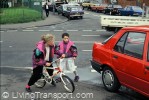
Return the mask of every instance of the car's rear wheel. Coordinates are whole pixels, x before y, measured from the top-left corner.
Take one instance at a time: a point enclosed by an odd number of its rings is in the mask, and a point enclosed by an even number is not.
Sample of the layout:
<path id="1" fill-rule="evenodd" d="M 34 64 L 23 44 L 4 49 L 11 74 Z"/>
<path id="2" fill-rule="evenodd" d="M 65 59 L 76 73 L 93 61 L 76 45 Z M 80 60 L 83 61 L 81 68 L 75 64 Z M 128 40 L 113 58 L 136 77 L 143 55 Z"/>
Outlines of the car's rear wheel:
<path id="1" fill-rule="evenodd" d="M 111 10 L 109 14 L 112 15 L 112 11 Z"/>
<path id="2" fill-rule="evenodd" d="M 83 16 L 80 16 L 80 19 L 83 19 Z"/>
<path id="3" fill-rule="evenodd" d="M 63 16 L 65 16 L 63 12 L 62 15 Z"/>
<path id="4" fill-rule="evenodd" d="M 69 14 L 68 16 L 68 20 L 71 20 L 71 18 Z"/>
<path id="5" fill-rule="evenodd" d="M 106 66 L 103 70 L 102 77 L 103 84 L 106 90 L 110 91 L 111 92 L 115 92 L 119 90 L 120 86 L 120 84 L 114 72 L 111 68 L 107 67 Z"/>

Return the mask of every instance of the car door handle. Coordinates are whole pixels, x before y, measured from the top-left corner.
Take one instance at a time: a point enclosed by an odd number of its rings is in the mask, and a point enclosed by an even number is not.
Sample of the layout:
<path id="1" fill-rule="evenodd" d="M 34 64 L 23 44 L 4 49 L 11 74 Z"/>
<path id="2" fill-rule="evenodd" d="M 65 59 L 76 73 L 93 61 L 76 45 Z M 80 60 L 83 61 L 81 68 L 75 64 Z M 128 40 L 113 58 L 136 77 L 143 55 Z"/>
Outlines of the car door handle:
<path id="1" fill-rule="evenodd" d="M 146 69 L 149 70 L 149 66 L 145 66 Z"/>
<path id="2" fill-rule="evenodd" d="M 112 57 L 116 59 L 119 57 L 115 55 Z"/>

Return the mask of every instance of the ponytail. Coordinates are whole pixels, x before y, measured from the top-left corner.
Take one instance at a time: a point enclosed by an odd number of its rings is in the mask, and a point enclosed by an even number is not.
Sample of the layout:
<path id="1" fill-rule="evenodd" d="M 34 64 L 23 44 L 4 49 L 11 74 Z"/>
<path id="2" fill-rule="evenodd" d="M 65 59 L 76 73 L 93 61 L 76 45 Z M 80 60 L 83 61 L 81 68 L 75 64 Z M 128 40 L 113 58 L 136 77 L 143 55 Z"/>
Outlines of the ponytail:
<path id="1" fill-rule="evenodd" d="M 41 40 L 43 40 L 45 42 L 51 41 L 55 41 L 55 37 L 51 34 L 45 34 L 41 36 Z"/>

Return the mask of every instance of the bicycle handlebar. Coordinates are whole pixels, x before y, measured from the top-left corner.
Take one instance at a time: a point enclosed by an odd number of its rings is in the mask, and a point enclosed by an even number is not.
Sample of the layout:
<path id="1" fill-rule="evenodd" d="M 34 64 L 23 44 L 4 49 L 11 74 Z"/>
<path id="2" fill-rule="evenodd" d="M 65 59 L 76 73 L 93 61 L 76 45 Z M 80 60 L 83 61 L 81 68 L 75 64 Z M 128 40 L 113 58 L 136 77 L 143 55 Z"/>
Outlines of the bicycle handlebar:
<path id="1" fill-rule="evenodd" d="M 56 62 L 62 58 L 59 58 L 55 60 L 50 63 L 52 64 Z"/>

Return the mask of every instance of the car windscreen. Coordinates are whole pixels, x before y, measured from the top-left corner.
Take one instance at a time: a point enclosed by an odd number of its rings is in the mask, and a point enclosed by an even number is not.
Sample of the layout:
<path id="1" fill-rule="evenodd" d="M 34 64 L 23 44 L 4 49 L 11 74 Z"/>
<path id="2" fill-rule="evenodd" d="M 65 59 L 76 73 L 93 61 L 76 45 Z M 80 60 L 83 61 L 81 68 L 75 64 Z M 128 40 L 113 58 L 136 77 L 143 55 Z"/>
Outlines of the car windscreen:
<path id="1" fill-rule="evenodd" d="M 106 44 L 111 38 L 115 36 L 115 34 L 114 34 L 102 42 L 102 44 Z"/>
<path id="2" fill-rule="evenodd" d="M 135 11 L 142 11 L 142 9 L 140 7 L 134 6 L 131 8 Z"/>
<path id="3" fill-rule="evenodd" d="M 65 5 L 64 7 L 63 5 L 63 10 L 66 11 L 67 9 L 67 5 Z"/>
<path id="4" fill-rule="evenodd" d="M 122 8 L 122 6 L 120 5 L 114 5 L 114 8 Z"/>
<path id="5" fill-rule="evenodd" d="M 100 4 L 93 4 L 96 6 L 100 6 Z"/>
<path id="6" fill-rule="evenodd" d="M 109 5 L 105 4 L 101 4 L 100 6 L 101 6 L 105 7 Z"/>
<path id="7" fill-rule="evenodd" d="M 71 11 L 82 11 L 82 8 L 80 7 L 73 7 L 72 6 Z"/>

